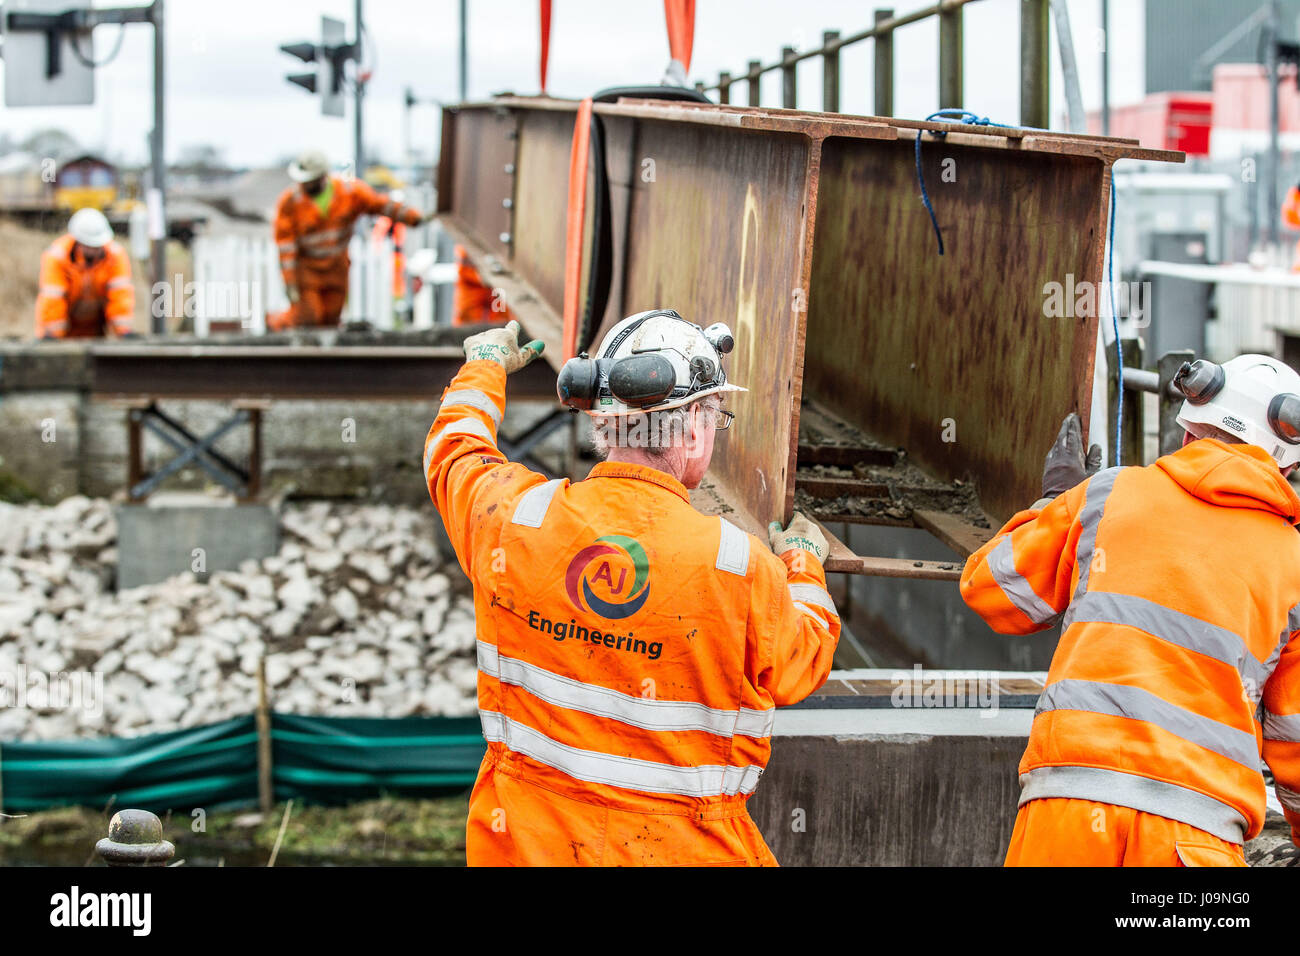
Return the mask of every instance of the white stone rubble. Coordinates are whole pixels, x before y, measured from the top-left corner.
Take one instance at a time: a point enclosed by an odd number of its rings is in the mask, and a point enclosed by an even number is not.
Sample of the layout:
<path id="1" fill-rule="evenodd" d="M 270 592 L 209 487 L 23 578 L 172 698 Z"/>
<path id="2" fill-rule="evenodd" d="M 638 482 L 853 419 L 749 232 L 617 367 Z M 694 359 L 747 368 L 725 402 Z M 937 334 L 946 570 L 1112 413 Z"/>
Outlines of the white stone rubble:
<path id="1" fill-rule="evenodd" d="M 472 597 L 455 562 L 442 559 L 434 542 L 433 513 L 410 508 L 316 503 L 286 506 L 282 514 L 282 547 L 277 555 L 199 580 L 187 573 L 150 586 L 114 593 L 116 529 L 110 502 L 78 496 L 49 507 L 0 504 L 0 740 L 124 736 L 204 724 L 253 712 L 257 700 L 257 664 L 264 656 L 271 706 L 284 712 L 346 716 L 471 715 L 475 710 L 475 638 Z"/>

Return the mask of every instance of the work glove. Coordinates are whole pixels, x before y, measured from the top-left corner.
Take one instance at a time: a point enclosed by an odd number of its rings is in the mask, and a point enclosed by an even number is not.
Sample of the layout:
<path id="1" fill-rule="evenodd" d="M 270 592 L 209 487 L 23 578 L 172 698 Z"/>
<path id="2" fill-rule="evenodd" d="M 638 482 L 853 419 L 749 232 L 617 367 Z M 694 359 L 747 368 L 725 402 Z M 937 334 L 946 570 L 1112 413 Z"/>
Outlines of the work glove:
<path id="1" fill-rule="evenodd" d="M 821 530 L 811 521 L 800 513 L 795 512 L 787 528 L 783 530 L 779 522 L 771 522 L 768 529 L 770 546 L 775 554 L 781 555 L 788 551 L 799 549 L 815 556 L 820 564 L 824 564 L 829 551 L 829 546 Z"/>
<path id="2" fill-rule="evenodd" d="M 425 217 L 420 211 L 413 209 L 406 209 L 402 217 L 405 224 L 409 227 L 416 227 L 425 221 Z"/>
<path id="3" fill-rule="evenodd" d="M 1080 422 L 1078 414 L 1070 413 L 1064 420 L 1057 438 L 1045 459 L 1042 488 L 1044 499 L 1054 498 L 1081 483 L 1101 468 L 1102 450 L 1098 444 L 1092 444 L 1085 457 Z"/>
<path id="4" fill-rule="evenodd" d="M 299 300 L 299 291 L 296 285 L 288 285 L 286 289 L 287 298 L 291 304 L 297 304 Z"/>
<path id="5" fill-rule="evenodd" d="M 486 360 L 496 361 L 503 366 L 507 374 L 517 371 L 527 365 L 544 351 L 544 343 L 539 340 L 530 341 L 521 347 L 517 341 L 522 328 L 517 320 L 512 320 L 501 328 L 496 328 L 471 336 L 463 342 L 467 361 Z"/>

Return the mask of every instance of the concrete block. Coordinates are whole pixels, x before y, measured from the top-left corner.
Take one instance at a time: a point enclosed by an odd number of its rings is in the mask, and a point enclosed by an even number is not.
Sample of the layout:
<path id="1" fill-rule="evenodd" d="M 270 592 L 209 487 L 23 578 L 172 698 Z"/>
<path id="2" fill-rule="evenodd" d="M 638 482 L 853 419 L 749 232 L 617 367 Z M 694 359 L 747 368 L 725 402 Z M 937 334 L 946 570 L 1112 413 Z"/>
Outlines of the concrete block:
<path id="1" fill-rule="evenodd" d="M 28 489 L 48 504 L 78 492 L 79 454 L 81 431 L 79 416 L 80 400 L 77 392 L 43 391 L 0 395 L 0 472 L 17 487 Z"/>
<path id="2" fill-rule="evenodd" d="M 779 863 L 795 866 L 1000 866 L 1013 828 L 1019 794 L 1017 767 L 1025 748 L 1033 712 L 1027 709 L 1002 709 L 990 718 L 975 710 L 844 709 L 836 710 L 780 710 L 777 716 L 771 760 L 748 807 Z"/>
<path id="3" fill-rule="evenodd" d="M 179 573 L 193 571 L 201 581 L 216 570 L 234 570 L 245 559 L 259 560 L 277 552 L 279 544 L 279 520 L 273 509 L 263 504 L 238 504 L 195 494 L 159 493 L 143 504 L 118 505 L 115 509 L 118 531 L 118 589 L 126 589 L 160 581 Z"/>

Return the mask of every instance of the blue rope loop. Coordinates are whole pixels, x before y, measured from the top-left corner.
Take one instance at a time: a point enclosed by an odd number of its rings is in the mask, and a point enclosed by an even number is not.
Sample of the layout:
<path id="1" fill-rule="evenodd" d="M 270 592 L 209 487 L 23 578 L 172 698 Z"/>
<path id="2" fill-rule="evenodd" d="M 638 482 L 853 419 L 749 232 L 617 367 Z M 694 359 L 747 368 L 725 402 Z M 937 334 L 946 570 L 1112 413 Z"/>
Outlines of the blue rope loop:
<path id="1" fill-rule="evenodd" d="M 920 189 L 922 201 L 929 215 L 938 245 L 938 255 L 944 255 L 944 242 L 934 209 L 926 188 L 922 168 L 921 149 L 923 130 L 918 130 L 915 142 L 915 162 L 917 178 Z M 947 108 L 936 111 L 925 118 L 927 122 L 936 120 L 955 121 L 968 125 L 995 126 L 1005 126 L 966 110 L 954 108 Z M 939 140 L 947 136 L 947 130 L 932 130 L 931 135 Z"/>
<path id="2" fill-rule="evenodd" d="M 1114 459 L 1116 467 L 1122 464 L 1121 440 L 1124 405 L 1123 370 L 1124 369 L 1113 278 L 1113 251 L 1117 200 L 1112 179 L 1109 195 L 1109 226 L 1107 238 L 1107 280 L 1116 353 L 1117 399 Z M 924 181 L 921 153 L 923 130 L 918 130 L 915 141 L 915 168 L 922 201 L 931 221 L 938 245 L 938 255 L 944 255 L 944 242 L 937 218 Z M 945 108 L 934 112 L 925 118 L 927 122 L 940 120 L 968 125 L 993 126 L 1009 128 L 1038 129 L 1031 127 L 1015 127 L 995 122 L 965 109 Z M 930 130 L 931 135 L 938 140 L 946 137 L 948 130 Z"/>

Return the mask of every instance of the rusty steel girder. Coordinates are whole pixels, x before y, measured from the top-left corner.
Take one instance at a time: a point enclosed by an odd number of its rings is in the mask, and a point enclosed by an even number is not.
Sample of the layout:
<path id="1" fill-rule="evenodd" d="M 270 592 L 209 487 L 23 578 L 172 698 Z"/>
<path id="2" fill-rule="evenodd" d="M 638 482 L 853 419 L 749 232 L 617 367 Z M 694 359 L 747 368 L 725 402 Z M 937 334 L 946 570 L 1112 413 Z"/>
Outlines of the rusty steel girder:
<path id="1" fill-rule="evenodd" d="M 1120 157 L 1182 162 L 1183 153 L 1140 148 L 1135 141 L 1023 129 L 625 99 L 593 108 L 605 125 L 614 265 L 609 302 L 593 342 L 619 317 L 650 308 L 673 308 L 702 325 L 725 320 L 737 334 L 728 376 L 751 390 L 728 400 L 738 419 L 721 440 L 703 505 L 726 511 L 752 531 L 788 517 L 795 504 L 801 409 L 806 406 L 863 433 L 859 491 L 874 494 L 893 480 L 865 470 L 881 449 L 906 449 L 895 458 L 957 488 L 975 487 L 979 509 L 996 522 L 1038 497 L 1042 458 L 1070 410 L 1088 422 L 1097 329 L 1095 310 L 1069 319 L 1047 316 L 1045 286 L 1102 282 L 1111 166 Z M 576 101 L 505 98 L 445 109 L 438 203 L 442 221 L 532 335 L 547 341 L 546 359 L 560 365 L 568 170 Z M 918 185 L 914 147 L 922 135 L 922 170 L 945 243 L 942 257 Z M 862 518 L 931 527 L 916 511 L 901 518 Z M 816 492 L 839 487 L 821 474 L 803 480 Z M 862 571 L 850 558 L 835 542 L 840 569 Z M 944 539 L 969 542 L 970 522 Z M 855 516 L 820 513 L 821 519 L 858 520 Z"/>

